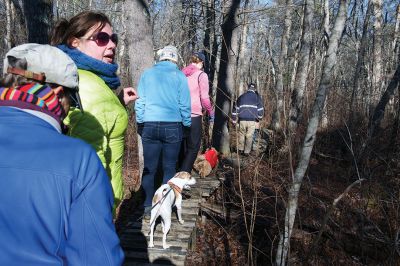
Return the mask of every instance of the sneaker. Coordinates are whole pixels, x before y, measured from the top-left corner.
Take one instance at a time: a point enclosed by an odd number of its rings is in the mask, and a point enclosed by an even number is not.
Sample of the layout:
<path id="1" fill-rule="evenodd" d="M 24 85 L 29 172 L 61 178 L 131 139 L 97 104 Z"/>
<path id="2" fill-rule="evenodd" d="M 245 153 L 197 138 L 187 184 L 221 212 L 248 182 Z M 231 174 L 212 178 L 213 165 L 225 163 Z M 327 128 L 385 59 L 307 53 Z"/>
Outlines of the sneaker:
<path id="1" fill-rule="evenodd" d="M 191 189 L 191 187 L 190 186 L 186 184 L 186 185 L 183 186 L 183 189 L 186 190 L 190 191 Z"/>

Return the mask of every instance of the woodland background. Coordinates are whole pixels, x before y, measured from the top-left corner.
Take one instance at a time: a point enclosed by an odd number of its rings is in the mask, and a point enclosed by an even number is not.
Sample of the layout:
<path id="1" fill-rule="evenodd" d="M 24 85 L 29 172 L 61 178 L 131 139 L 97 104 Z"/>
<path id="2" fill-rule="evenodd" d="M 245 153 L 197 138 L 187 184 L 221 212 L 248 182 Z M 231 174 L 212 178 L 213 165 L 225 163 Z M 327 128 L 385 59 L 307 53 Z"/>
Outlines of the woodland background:
<path id="1" fill-rule="evenodd" d="M 47 43 L 50 30 L 56 20 L 89 9 L 101 11 L 109 15 L 120 38 L 117 61 L 124 86 L 136 86 L 142 71 L 153 64 L 155 51 L 169 44 L 177 46 L 180 52 L 180 66 L 184 66 L 192 51 L 203 50 L 208 58 L 205 71 L 209 74 L 212 98 L 215 104 L 216 116 L 212 134 L 212 143 L 224 156 L 216 175 L 227 177 L 224 186 L 210 199 L 236 215 L 220 217 L 211 214 L 207 223 L 199 226 L 197 249 L 190 254 L 189 263 L 206 265 L 243 263 L 251 265 L 284 264 L 398 265 L 400 261 L 400 178 L 399 139 L 400 105 L 399 97 L 400 63 L 400 6 L 397 0 L 195 0 L 124 0 L 68 0 L 0 0 L 0 59 L 13 46 L 27 42 Z M 231 105 L 244 90 L 249 82 L 255 82 L 264 100 L 266 117 L 261 122 L 261 131 L 268 134 L 268 145 L 244 161 L 236 155 L 236 129 L 229 124 Z M 127 202 L 120 211 L 121 217 L 117 225 L 124 226 L 123 212 L 133 208 L 129 203 L 140 181 L 140 150 L 135 132 L 133 114 L 127 136 L 125 174 L 127 188 Z"/>

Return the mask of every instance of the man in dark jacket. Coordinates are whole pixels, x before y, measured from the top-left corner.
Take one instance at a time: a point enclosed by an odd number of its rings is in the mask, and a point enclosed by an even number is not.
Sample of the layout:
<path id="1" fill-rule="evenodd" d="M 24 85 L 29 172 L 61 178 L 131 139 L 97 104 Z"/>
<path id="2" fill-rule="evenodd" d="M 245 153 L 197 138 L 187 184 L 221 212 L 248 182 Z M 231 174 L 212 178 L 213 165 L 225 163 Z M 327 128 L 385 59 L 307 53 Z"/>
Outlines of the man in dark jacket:
<path id="1" fill-rule="evenodd" d="M 25 44 L 13 48 L 6 55 L 4 62 L 4 79 L 0 80 L 0 185 L 2 189 L 0 196 L 0 264 L 9 266 L 18 265 L 121 265 L 124 257 L 112 219 L 113 195 L 109 179 L 96 153 L 92 147 L 80 140 L 62 135 L 62 121 L 69 109 L 71 103 L 75 103 L 79 109 L 80 103 L 77 93 L 78 79 L 77 69 L 71 58 L 57 48 L 47 45 Z"/>
<path id="2" fill-rule="evenodd" d="M 253 82 L 248 85 L 248 90 L 239 97 L 234 105 L 232 113 L 232 117 L 233 123 L 237 123 L 239 120 L 239 138 L 238 149 L 240 153 L 246 156 L 251 152 L 252 146 L 253 137 L 256 125 L 263 116 L 264 112 L 263 102 L 256 90 L 256 86 Z"/>

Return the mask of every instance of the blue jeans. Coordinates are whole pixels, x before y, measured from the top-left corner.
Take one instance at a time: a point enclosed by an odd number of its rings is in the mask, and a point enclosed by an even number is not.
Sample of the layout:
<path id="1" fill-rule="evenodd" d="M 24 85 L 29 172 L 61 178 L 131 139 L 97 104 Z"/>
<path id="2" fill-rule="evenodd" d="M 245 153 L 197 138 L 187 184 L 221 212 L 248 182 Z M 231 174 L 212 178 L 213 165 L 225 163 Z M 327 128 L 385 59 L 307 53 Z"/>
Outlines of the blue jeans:
<path id="1" fill-rule="evenodd" d="M 154 180 L 160 156 L 162 154 L 163 184 L 164 184 L 176 174 L 176 165 L 182 140 L 183 131 L 181 122 L 145 122 L 143 127 L 142 138 L 144 161 L 144 167 L 142 179 L 142 185 L 145 195 L 144 207 L 152 206 L 152 198 L 155 192 L 154 185 Z"/>

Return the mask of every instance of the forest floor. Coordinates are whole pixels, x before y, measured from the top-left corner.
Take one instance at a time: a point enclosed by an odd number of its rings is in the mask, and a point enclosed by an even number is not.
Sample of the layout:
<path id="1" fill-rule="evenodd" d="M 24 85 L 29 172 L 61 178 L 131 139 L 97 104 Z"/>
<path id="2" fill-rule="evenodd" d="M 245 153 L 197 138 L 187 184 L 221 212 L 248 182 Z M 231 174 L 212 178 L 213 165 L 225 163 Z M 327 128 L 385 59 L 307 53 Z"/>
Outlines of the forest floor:
<path id="1" fill-rule="evenodd" d="M 290 254 L 290 265 L 400 265 L 400 161 L 397 137 L 393 138 L 391 131 L 383 130 L 363 148 L 362 126 L 358 133 L 350 137 L 347 129 L 336 129 L 332 131 L 319 133 L 305 178 L 302 185 L 299 198 L 299 206 L 291 239 Z M 205 223 L 199 223 L 195 249 L 188 254 L 187 265 L 272 265 L 280 233 L 283 229 L 288 187 L 295 167 L 291 162 L 296 162 L 296 151 L 290 151 L 285 147 L 282 136 L 276 136 L 271 139 L 268 150 L 264 153 L 244 158 L 240 157 L 240 167 L 231 164 L 237 155 L 223 159 L 216 175 L 225 177 L 224 185 L 208 200 L 216 204 L 223 205 L 231 215 L 224 218 L 209 215 Z M 134 197 L 125 201 L 120 209 L 119 216 L 116 222 L 117 228 L 124 225 L 124 214 L 136 208 Z M 333 203 L 353 182 L 364 179 L 345 193 L 336 206 L 332 207 Z M 137 189 L 137 180 L 129 177 L 131 191 Z M 137 169 L 131 164 L 131 175 Z M 297 143 L 294 147 L 301 147 L 299 136 Z M 329 212 L 329 217 L 323 222 Z"/>

